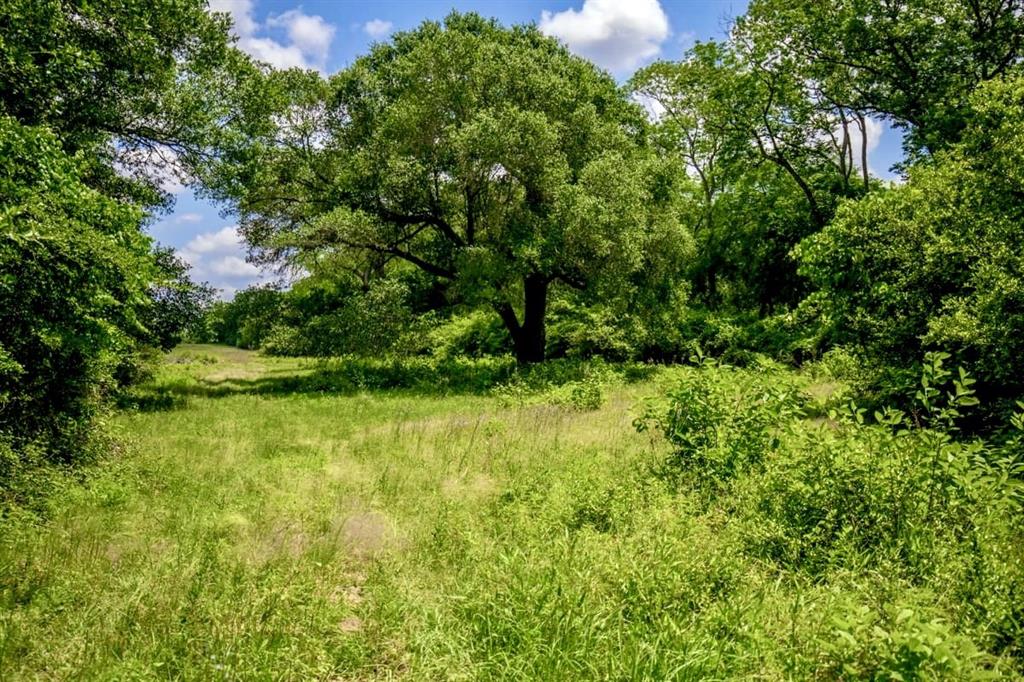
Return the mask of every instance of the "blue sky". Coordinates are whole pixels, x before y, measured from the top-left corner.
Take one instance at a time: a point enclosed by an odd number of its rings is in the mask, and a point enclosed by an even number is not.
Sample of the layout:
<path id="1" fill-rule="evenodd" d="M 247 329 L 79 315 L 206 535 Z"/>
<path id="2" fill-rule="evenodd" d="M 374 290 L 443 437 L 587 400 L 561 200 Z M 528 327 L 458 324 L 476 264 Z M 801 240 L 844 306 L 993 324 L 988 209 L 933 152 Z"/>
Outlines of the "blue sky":
<path id="1" fill-rule="evenodd" d="M 723 37 L 730 19 L 746 11 L 747 0 L 437 0 L 378 0 L 374 3 L 343 0 L 210 0 L 211 9 L 231 14 L 239 47 L 257 58 L 282 68 L 297 66 L 331 73 L 345 67 L 377 41 L 385 41 L 392 32 L 413 28 L 426 19 L 440 19 L 454 9 L 491 16 L 506 24 L 536 23 L 544 32 L 563 40 L 571 50 L 594 61 L 621 80 L 629 77 L 638 67 L 657 59 L 678 59 L 694 41 Z M 197 199 L 189 189 L 169 182 L 166 188 L 176 195 L 173 211 L 156 219 L 148 230 L 161 243 L 175 247 L 192 264 L 194 278 L 212 283 L 225 299 L 252 283 L 276 279 L 273 273 L 263 273 L 245 261 L 245 249 L 225 208 Z M 887 169 L 900 159 L 900 134 L 879 123 L 869 137 L 871 170 L 883 177 L 891 177 Z"/>

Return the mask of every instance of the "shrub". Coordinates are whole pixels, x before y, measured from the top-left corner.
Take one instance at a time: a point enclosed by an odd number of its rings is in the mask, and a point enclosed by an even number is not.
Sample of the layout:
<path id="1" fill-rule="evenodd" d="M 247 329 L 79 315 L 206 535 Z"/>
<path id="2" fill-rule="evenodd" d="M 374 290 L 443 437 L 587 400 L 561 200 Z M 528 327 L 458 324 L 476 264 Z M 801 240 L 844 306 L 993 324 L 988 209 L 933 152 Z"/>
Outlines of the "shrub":
<path id="1" fill-rule="evenodd" d="M 428 394 L 465 393 L 485 393 L 511 376 L 515 369 L 515 361 L 509 356 L 479 359 L 456 358 L 446 359 L 417 356 L 409 357 L 372 358 L 357 356 L 346 356 L 326 360 L 314 374 L 304 381 L 308 387 L 326 391 L 340 391 L 386 389 L 407 389 Z"/>
<path id="2" fill-rule="evenodd" d="M 556 358 L 560 357 L 581 358 L 601 357 L 613 361 L 626 361 L 636 359 L 645 334 L 641 321 L 635 317 L 616 312 L 603 305 L 586 306 L 576 305 L 567 300 L 558 300 L 553 307 L 547 342 L 547 356 Z"/>
<path id="3" fill-rule="evenodd" d="M 834 609 L 843 613 L 833 617 L 830 638 L 820 640 L 825 674 L 833 679 L 905 680 L 926 679 L 962 679 L 971 677 L 982 662 L 983 655 L 969 638 L 957 633 L 941 616 L 928 614 L 917 604 L 888 604 L 877 610 L 863 604 L 847 603 Z"/>
<path id="4" fill-rule="evenodd" d="M 679 381 L 667 394 L 667 404 L 663 401 L 650 402 L 634 424 L 639 431 L 655 430 L 667 440 L 673 449 L 672 465 L 688 475 L 690 479 L 713 487 L 730 481 L 741 473 L 761 465 L 765 458 L 778 444 L 778 429 L 786 420 L 799 412 L 802 400 L 795 388 L 778 382 L 779 376 L 741 370 L 699 357 L 701 365 L 684 371 Z"/>
<path id="5" fill-rule="evenodd" d="M 862 587 L 841 590 L 849 605 L 836 607 L 830 638 L 821 642 L 820 671 L 828 677 L 869 677 L 874 679 L 953 678 L 993 664 L 977 647 L 1018 658 L 1022 651 L 1021 602 L 1017 595 L 1024 593 L 1024 568 L 1018 551 L 1024 540 L 1024 403 L 1002 439 L 967 439 L 957 425 L 977 402 L 970 376 L 946 369 L 947 354 L 935 353 L 925 357 L 910 413 L 891 408 L 877 412 L 870 421 L 856 404 L 831 411 L 829 420 L 813 425 L 800 418 L 799 401 L 787 390 L 766 391 L 762 383 L 770 369 L 757 373 L 718 366 L 698 357 L 699 367 L 687 369 L 664 403 L 649 407 L 637 426 L 658 430 L 672 447 L 670 466 L 681 489 L 701 493 L 709 506 L 731 518 L 726 528 L 750 557 L 819 583 L 843 583 L 859 576 L 882 576 L 887 595 L 879 607 L 865 608 Z M 918 588 L 932 594 L 919 603 L 913 595 Z M 847 362 L 839 352 L 835 356 L 841 368 Z"/>
<path id="6" fill-rule="evenodd" d="M 444 358 L 465 357 L 476 358 L 490 356 L 504 355 L 511 352 L 511 341 L 499 318 L 492 312 L 481 310 L 475 310 L 462 314 L 456 314 L 432 326 L 425 336 L 425 352 Z"/>
<path id="7" fill-rule="evenodd" d="M 49 460 L 67 462 L 83 454 L 93 417 L 104 408 L 104 399 L 115 387 L 119 359 L 136 351 L 137 341 L 148 333 L 139 321 L 154 272 L 147 237 L 140 232 L 141 211 L 95 192 L 83 184 L 80 160 L 64 155 L 55 136 L 41 129 L 22 126 L 8 118 L 0 117 L 0 193 L 5 203 L 0 212 L 0 408 L 0 429 L 14 449 L 42 446 Z"/>
<path id="8" fill-rule="evenodd" d="M 260 350 L 268 355 L 277 356 L 295 357 L 309 354 L 308 349 L 309 345 L 298 328 L 284 324 L 275 324 L 269 331 L 263 339 Z"/>
<path id="9" fill-rule="evenodd" d="M 579 411 L 591 411 L 600 408 L 605 403 L 605 387 L 617 381 L 634 381 L 650 377 L 655 368 L 651 365 L 631 364 L 608 365 L 600 357 L 585 361 L 564 359 L 548 361 L 534 366 L 520 367 L 505 381 L 494 387 L 492 392 L 504 405 L 521 406 L 529 404 L 546 404 L 563 405 Z"/>

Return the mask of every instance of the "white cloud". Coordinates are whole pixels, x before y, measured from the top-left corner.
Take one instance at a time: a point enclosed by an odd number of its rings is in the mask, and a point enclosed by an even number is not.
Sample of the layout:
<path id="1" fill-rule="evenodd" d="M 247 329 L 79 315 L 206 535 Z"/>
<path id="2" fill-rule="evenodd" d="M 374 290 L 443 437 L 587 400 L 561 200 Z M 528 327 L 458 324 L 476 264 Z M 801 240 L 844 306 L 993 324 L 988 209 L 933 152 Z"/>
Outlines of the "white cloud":
<path id="1" fill-rule="evenodd" d="M 384 37 L 390 33 L 393 27 L 393 23 L 385 20 L 375 18 L 375 19 L 366 22 L 362 27 L 365 33 L 376 40 Z"/>
<path id="2" fill-rule="evenodd" d="M 229 253 L 243 249 L 244 243 L 237 231 L 237 225 L 225 226 L 219 231 L 199 234 L 186 244 L 184 251 L 196 254 L 206 254 Z"/>
<path id="3" fill-rule="evenodd" d="M 178 251 L 179 256 L 192 266 L 191 277 L 197 281 L 206 281 L 220 290 L 222 298 L 230 298 L 234 292 L 253 284 L 271 279 L 270 275 L 257 266 L 245 260 L 246 246 L 235 225 L 229 225 L 218 230 L 197 235 Z"/>
<path id="4" fill-rule="evenodd" d="M 198 213 L 190 212 L 189 213 L 185 213 L 177 217 L 175 222 L 180 223 L 197 223 L 202 221 L 202 215 Z"/>
<path id="5" fill-rule="evenodd" d="M 259 268 L 237 256 L 227 256 L 214 260 L 209 266 L 210 272 L 223 277 L 257 277 L 261 272 Z"/>
<path id="6" fill-rule="evenodd" d="M 214 12 L 226 13 L 230 15 L 233 23 L 232 33 L 238 37 L 248 36 L 255 32 L 258 25 L 252 17 L 252 0 L 209 0 L 209 11 Z"/>
<path id="7" fill-rule="evenodd" d="M 279 69 L 298 68 L 324 70 L 336 27 L 317 15 L 307 15 L 297 8 L 267 18 L 263 25 L 253 18 L 253 0 L 210 0 L 210 11 L 229 13 L 233 22 L 232 34 L 238 39 L 238 47 L 255 58 Z M 287 44 L 265 35 L 258 35 L 268 29 L 284 30 L 288 39 Z"/>
<path id="8" fill-rule="evenodd" d="M 297 46 L 291 45 L 285 46 L 270 38 L 254 38 L 250 37 L 239 41 L 239 47 L 256 59 L 278 69 L 301 68 L 301 69 L 312 68 L 302 51 Z"/>
<path id="9" fill-rule="evenodd" d="M 556 13 L 542 11 L 540 29 L 543 33 L 560 39 L 574 52 L 593 61 L 600 66 L 616 73 L 632 70 L 645 60 L 652 58 L 660 52 L 661 45 L 670 35 L 669 21 L 658 0 L 585 0 L 580 10 L 572 8 Z"/>
<path id="10" fill-rule="evenodd" d="M 272 16 L 267 20 L 267 27 L 279 27 L 287 29 L 287 34 L 293 45 L 299 49 L 301 53 L 313 59 L 320 65 L 326 62 L 330 46 L 336 30 L 335 26 L 326 22 L 322 17 L 315 15 L 306 15 L 296 8 L 280 15 Z"/>

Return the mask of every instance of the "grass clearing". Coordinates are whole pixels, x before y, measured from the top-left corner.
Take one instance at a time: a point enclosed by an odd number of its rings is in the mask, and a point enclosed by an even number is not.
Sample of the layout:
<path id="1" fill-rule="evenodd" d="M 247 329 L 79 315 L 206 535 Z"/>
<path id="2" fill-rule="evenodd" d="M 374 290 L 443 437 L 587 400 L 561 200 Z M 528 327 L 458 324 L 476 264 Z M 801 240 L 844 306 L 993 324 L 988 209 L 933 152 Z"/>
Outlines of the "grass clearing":
<path id="1" fill-rule="evenodd" d="M 199 346 L 175 350 L 150 389 L 166 399 L 117 416 L 111 427 L 127 445 L 123 455 L 94 468 L 83 483 L 53 501 L 46 523 L 4 522 L 0 547 L 0 678 L 177 679 L 780 679 L 841 676 L 847 650 L 836 650 L 837 616 L 861 617 L 851 630 L 897 603 L 909 606 L 926 642 L 930 623 L 944 623 L 954 605 L 928 585 L 879 574 L 871 566 L 821 575 L 783 568 L 753 551 L 738 494 L 714 500 L 665 476 L 666 441 L 632 427 L 638 404 L 693 368 L 668 369 L 635 384 L 609 380 L 602 406 L 588 411 L 535 399 L 512 404 L 500 395 L 415 390 L 323 392 L 297 382 L 318 372 L 308 361 L 268 358 L 235 349 Z M 943 670 L 1014 676 L 1010 665 L 980 653 Z M 944 630 L 931 634 L 957 658 L 969 650 L 967 637 Z M 812 381 L 788 372 L 778 380 L 803 391 Z M 813 419 L 801 420 L 808 434 L 820 432 Z"/>

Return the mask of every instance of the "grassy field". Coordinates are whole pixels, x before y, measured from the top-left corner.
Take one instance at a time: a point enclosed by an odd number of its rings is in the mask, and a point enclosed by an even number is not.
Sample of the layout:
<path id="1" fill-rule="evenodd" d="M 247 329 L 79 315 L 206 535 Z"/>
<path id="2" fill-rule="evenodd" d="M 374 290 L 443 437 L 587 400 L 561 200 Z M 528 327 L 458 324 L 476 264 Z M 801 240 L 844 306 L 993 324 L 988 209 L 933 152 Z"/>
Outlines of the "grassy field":
<path id="1" fill-rule="evenodd" d="M 306 361 L 268 358 L 235 349 L 192 346 L 175 351 L 154 382 L 156 399 L 116 416 L 111 426 L 125 449 L 54 500 L 46 523 L 6 522 L 0 549 L 0 677 L 7 679 L 784 679 L 840 676 L 836 616 L 888 604 L 895 588 L 882 565 L 821 578 L 759 559 L 749 551 L 749 537 L 731 520 L 743 512 L 679 489 L 661 467 L 669 450 L 663 439 L 633 428 L 639 399 L 664 392 L 666 371 L 632 384 L 609 379 L 601 407 L 586 411 L 544 400 L 514 402 L 500 394 L 418 390 L 324 392 L 307 380 L 315 371 Z M 827 396 L 833 387 L 791 375 L 787 380 L 810 395 Z M 899 593 L 904 601 L 925 590 L 911 585 Z M 923 614 L 938 602 L 921 596 Z M 805 418 L 808 430 L 829 428 Z"/>

